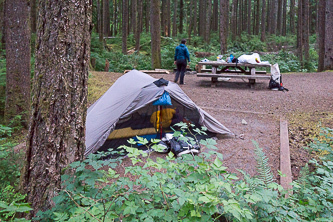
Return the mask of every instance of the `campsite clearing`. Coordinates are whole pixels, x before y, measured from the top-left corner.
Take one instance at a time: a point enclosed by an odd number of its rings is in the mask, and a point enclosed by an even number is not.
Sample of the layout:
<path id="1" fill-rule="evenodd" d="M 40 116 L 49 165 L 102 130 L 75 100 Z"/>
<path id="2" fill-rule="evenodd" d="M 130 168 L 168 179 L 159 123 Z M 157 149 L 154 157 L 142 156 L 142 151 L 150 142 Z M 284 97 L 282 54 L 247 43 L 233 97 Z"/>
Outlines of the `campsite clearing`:
<path id="1" fill-rule="evenodd" d="M 268 157 L 275 176 L 279 177 L 277 172 L 280 168 L 279 156 L 280 138 L 280 117 L 284 116 L 288 121 L 293 180 L 298 177 L 300 168 L 312 157 L 302 148 L 308 143 L 319 133 L 321 127 L 333 127 L 333 89 L 330 84 L 333 80 L 333 72 L 323 73 L 297 73 L 283 74 L 283 82 L 285 87 L 289 89 L 289 92 L 273 91 L 268 89 L 268 80 L 258 80 L 254 88 L 250 88 L 247 82 L 241 82 L 232 79 L 227 82 L 217 82 L 216 87 L 212 89 L 210 80 L 198 78 L 194 75 L 186 75 L 185 79 L 186 85 L 180 86 L 183 90 L 193 101 L 236 134 L 236 138 L 218 139 L 218 149 L 224 156 L 224 165 L 228 167 L 229 171 L 237 173 L 237 169 L 241 169 L 254 176 L 256 170 L 256 163 L 254 157 L 252 140 L 257 141 Z M 89 82 L 107 85 L 105 90 L 123 74 L 119 73 L 93 72 Z M 155 78 L 163 78 L 169 80 L 173 80 L 173 75 L 151 74 Z M 104 92 L 99 91 L 100 95 L 95 95 L 94 92 L 89 92 L 90 98 L 99 98 Z M 162 157 L 166 154 L 153 153 L 153 157 Z M 88 100 L 90 105 L 95 101 Z M 122 164 L 130 164 L 126 160 Z M 243 119 L 248 124 L 243 124 Z M 119 169 L 119 174 L 124 169 Z"/>

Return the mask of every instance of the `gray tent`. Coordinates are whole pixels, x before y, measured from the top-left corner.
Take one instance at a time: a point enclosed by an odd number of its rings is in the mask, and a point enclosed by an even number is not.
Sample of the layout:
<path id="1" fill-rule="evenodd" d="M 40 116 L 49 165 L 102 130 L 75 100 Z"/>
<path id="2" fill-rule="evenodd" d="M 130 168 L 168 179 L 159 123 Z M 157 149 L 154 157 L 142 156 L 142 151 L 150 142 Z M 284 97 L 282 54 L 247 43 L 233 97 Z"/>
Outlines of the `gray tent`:
<path id="1" fill-rule="evenodd" d="M 162 86 L 158 87 L 155 83 L 156 79 L 146 74 L 136 70 L 132 70 L 118 79 L 108 90 L 108 91 L 102 96 L 88 109 L 86 121 L 86 148 L 85 155 L 96 152 L 104 144 L 111 132 L 115 130 L 117 126 L 129 119 L 136 113 L 149 114 L 156 110 L 156 106 L 151 105 L 153 102 L 160 98 L 164 91 L 168 92 L 171 98 L 173 107 L 179 109 L 182 115 L 187 117 L 202 126 L 205 126 L 210 132 L 228 135 L 232 135 L 232 132 L 211 116 L 195 104 L 182 90 L 178 85 L 172 82 L 168 82 L 167 86 Z"/>

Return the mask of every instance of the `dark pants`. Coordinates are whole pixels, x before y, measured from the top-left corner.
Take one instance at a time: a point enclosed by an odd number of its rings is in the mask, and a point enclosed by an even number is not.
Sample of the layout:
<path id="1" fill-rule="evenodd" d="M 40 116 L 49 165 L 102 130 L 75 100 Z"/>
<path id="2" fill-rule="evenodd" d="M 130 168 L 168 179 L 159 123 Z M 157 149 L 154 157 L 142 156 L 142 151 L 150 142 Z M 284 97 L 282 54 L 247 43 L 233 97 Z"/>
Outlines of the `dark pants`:
<path id="1" fill-rule="evenodd" d="M 184 79 L 187 63 L 186 59 L 181 59 L 176 61 L 177 69 L 174 82 L 177 82 L 179 77 L 180 77 L 180 84 L 184 84 Z"/>

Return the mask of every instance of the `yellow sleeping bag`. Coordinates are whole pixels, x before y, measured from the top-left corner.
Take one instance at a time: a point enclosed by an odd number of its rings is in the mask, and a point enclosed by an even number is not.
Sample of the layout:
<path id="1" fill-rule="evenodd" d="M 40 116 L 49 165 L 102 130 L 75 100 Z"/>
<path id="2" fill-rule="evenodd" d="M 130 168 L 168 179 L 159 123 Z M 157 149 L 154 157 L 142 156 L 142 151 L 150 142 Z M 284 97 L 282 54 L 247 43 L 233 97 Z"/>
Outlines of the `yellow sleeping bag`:
<path id="1" fill-rule="evenodd" d="M 162 109 L 162 111 L 156 111 L 151 115 L 150 122 L 153 123 L 154 127 L 158 130 L 160 127 L 160 123 L 162 127 L 165 128 L 169 127 L 171 125 L 172 119 L 175 113 L 176 113 L 175 109 L 169 108 L 165 108 L 167 109 Z"/>

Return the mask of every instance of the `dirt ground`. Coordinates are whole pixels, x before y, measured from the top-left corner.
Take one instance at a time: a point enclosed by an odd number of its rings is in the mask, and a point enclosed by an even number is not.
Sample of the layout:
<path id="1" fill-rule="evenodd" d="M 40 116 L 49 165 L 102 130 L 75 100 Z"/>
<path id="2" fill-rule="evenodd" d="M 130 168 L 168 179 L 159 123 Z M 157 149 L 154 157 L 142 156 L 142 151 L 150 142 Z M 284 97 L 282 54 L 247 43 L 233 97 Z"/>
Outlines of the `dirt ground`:
<path id="1" fill-rule="evenodd" d="M 279 158 L 280 134 L 280 117 L 288 119 L 289 134 L 293 180 L 298 177 L 300 168 L 312 157 L 303 149 L 320 131 L 320 127 L 333 127 L 333 71 L 324 73 L 297 73 L 283 74 L 283 81 L 284 87 L 288 88 L 289 92 L 273 91 L 268 88 L 268 80 L 257 80 L 254 87 L 249 87 L 247 80 L 233 79 L 226 82 L 218 82 L 216 87 L 211 87 L 210 79 L 190 74 L 185 77 L 185 85 L 180 86 L 183 90 L 193 101 L 232 131 L 236 137 L 226 138 L 219 138 L 217 147 L 224 157 L 224 164 L 230 172 L 238 173 L 237 169 L 241 169 L 253 176 L 256 172 L 256 164 L 252 140 L 257 141 L 268 157 L 270 165 L 278 181 L 279 179 L 277 172 L 280 168 Z M 111 84 L 122 74 L 118 73 L 100 73 L 94 72 L 92 80 L 100 79 Z M 172 81 L 175 75 L 171 74 L 151 74 L 156 78 L 162 78 Z M 152 154 L 160 157 L 163 154 Z"/>

